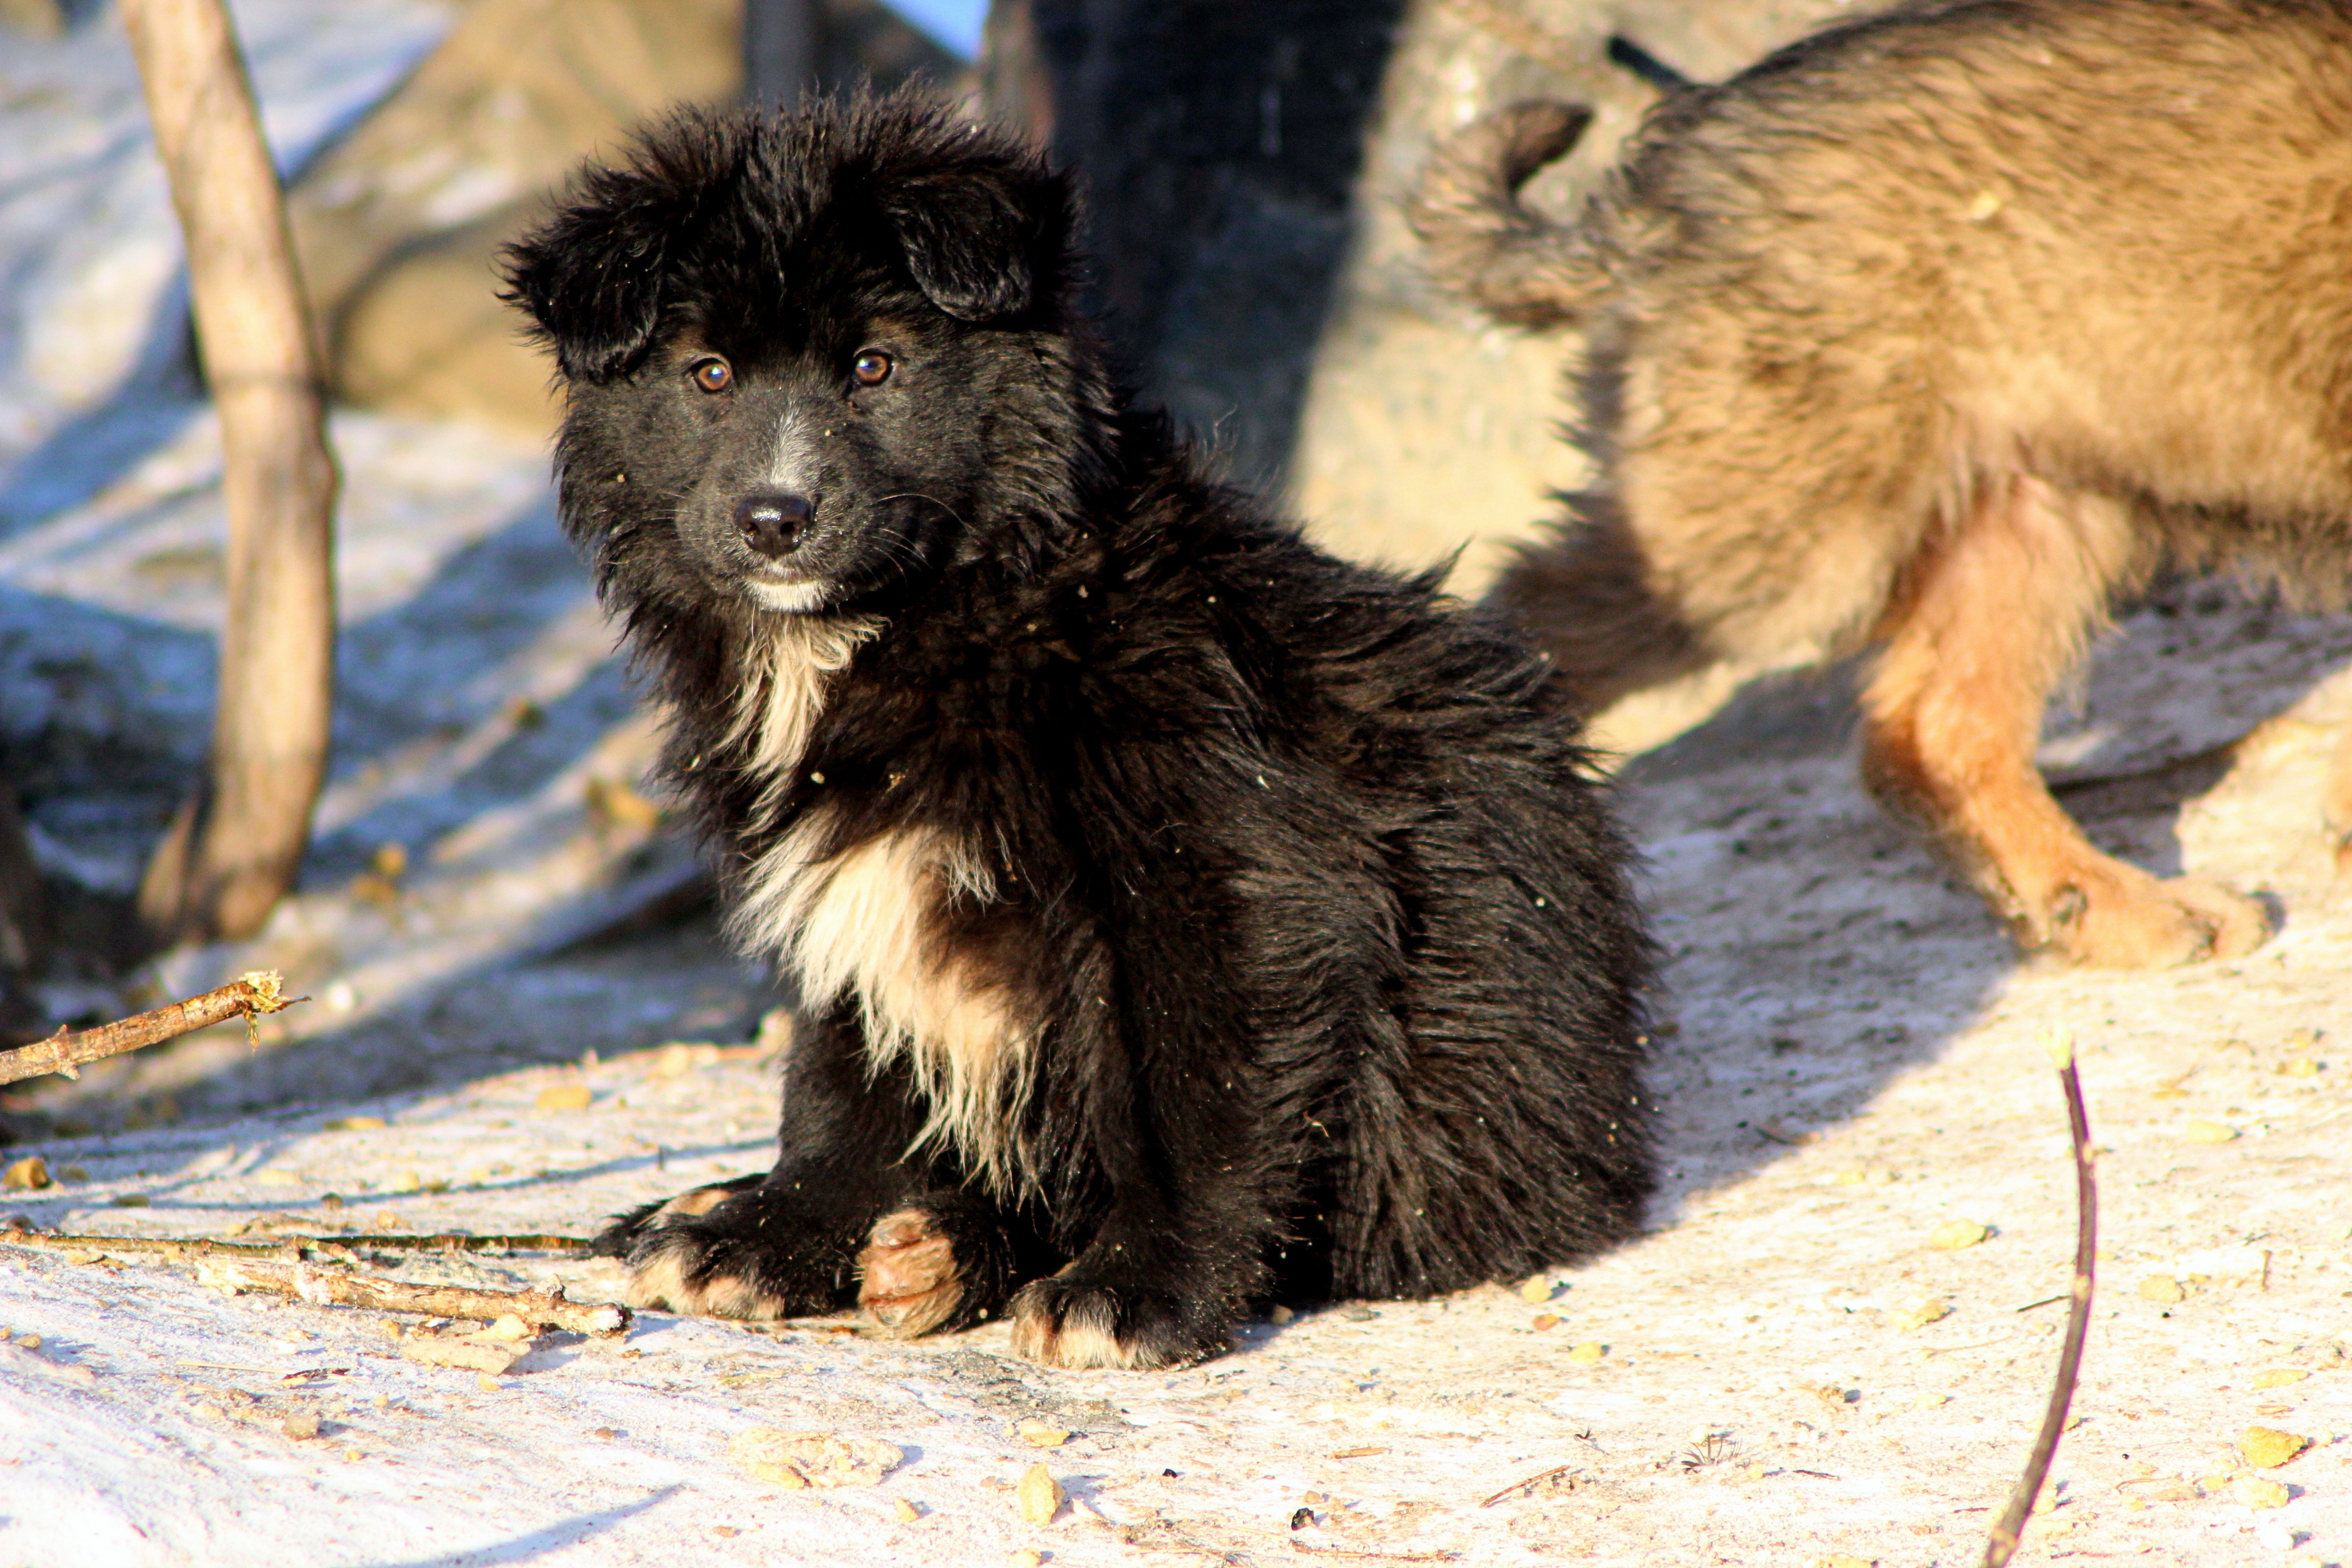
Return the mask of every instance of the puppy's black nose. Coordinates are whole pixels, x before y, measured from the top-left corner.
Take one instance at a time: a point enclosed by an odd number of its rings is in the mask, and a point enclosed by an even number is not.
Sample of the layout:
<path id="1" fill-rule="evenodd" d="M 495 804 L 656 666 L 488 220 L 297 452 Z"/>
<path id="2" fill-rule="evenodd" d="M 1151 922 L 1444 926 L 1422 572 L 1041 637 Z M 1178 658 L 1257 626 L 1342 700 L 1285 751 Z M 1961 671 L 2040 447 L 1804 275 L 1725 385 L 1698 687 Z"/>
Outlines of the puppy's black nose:
<path id="1" fill-rule="evenodd" d="M 771 492 L 756 492 L 743 497 L 735 507 L 735 520 L 750 547 L 772 560 L 796 550 L 802 532 L 813 518 L 813 505 L 804 496 Z"/>

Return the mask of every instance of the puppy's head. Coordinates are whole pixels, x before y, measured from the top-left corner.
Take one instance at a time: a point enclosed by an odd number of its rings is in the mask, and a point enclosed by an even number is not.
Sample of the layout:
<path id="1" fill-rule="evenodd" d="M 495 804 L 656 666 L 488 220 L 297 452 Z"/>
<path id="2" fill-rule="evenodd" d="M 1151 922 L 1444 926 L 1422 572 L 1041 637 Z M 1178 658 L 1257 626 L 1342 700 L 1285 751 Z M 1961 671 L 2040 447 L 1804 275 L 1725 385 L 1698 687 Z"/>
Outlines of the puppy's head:
<path id="1" fill-rule="evenodd" d="M 916 97 L 819 103 L 782 120 L 746 111 L 681 114 L 649 133 L 625 162 L 587 169 L 562 208 L 508 253 L 509 292 L 554 353 L 570 406 L 558 453 L 566 522 L 595 549 L 607 586 L 634 602 L 711 598 L 781 614 L 846 607 L 951 559 L 1034 543 L 1039 519 L 1064 514 L 1103 398 L 1066 329 L 1071 191 L 1036 155 Z"/>

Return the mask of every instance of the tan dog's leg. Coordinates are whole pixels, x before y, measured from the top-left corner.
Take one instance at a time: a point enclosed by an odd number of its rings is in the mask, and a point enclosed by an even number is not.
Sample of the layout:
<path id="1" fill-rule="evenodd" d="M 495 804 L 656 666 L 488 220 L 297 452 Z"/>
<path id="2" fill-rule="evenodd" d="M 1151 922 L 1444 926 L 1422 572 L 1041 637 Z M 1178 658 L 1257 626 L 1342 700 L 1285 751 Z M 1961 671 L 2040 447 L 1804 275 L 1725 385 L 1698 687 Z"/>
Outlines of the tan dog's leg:
<path id="1" fill-rule="evenodd" d="M 2012 475 L 1993 479 L 1959 528 L 1915 560 L 1882 627 L 1888 645 L 1864 695 L 1866 779 L 1887 804 L 1923 819 L 2030 948 L 2051 948 L 2079 964 L 2147 969 L 2245 952 L 2263 940 L 2267 925 L 2257 904 L 2194 877 L 2162 880 L 2096 850 L 2051 795 L 2032 759 L 2050 689 L 2071 663 L 2129 559 L 2127 522 L 2111 504 Z"/>

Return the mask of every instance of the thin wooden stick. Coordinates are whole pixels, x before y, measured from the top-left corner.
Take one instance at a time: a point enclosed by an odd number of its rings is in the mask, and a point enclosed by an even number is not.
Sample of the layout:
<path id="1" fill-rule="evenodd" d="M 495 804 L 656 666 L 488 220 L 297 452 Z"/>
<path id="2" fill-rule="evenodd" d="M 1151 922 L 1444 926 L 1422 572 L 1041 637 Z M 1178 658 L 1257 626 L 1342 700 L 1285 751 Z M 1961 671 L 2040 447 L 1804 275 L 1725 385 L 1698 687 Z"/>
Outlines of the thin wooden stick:
<path id="1" fill-rule="evenodd" d="M 268 1242 L 236 1242 L 206 1237 L 180 1238 L 76 1235 L 0 1229 L 0 1244 L 77 1251 L 143 1253 L 178 1258 L 214 1256 L 289 1257 L 301 1250 L 360 1250 L 431 1253 L 519 1252 L 585 1253 L 593 1243 L 585 1238 L 549 1235 L 480 1236 L 452 1233 L 425 1236 L 373 1235 L 336 1236 L 288 1236 Z"/>
<path id="2" fill-rule="evenodd" d="M 1490 1507 L 1514 1493 L 1534 1486 L 1552 1478 L 1580 1468 L 1572 1463 L 1560 1465 L 1528 1477 L 1497 1491 L 1479 1503 L 1481 1508 Z"/>
<path id="3" fill-rule="evenodd" d="M 2095 1190 L 2087 1118 L 2070 1033 L 2053 1029 L 2045 1041 L 2058 1068 L 2068 1108 L 2077 1184 L 2077 1245 L 2067 1332 L 2042 1428 L 2027 1466 L 1989 1541 L 1982 1561 L 1984 1568 L 2005 1568 L 2016 1548 L 2053 1458 L 2076 1384 L 2089 1325 L 2095 1256 Z"/>
<path id="4" fill-rule="evenodd" d="M 195 1260 L 198 1283 L 219 1288 L 268 1291 L 322 1305 L 341 1305 L 443 1317 L 490 1321 L 509 1313 L 530 1324 L 604 1336 L 624 1333 L 634 1318 L 628 1308 L 614 1303 L 571 1303 L 560 1288 L 515 1292 L 417 1284 L 301 1263 L 275 1263 L 240 1258 L 200 1257 Z"/>
<path id="5" fill-rule="evenodd" d="M 309 998 L 283 996 L 283 978 L 276 972 L 250 972 L 236 981 L 203 994 L 110 1024 L 78 1032 L 63 1030 L 47 1040 L 0 1054 L 0 1085 L 50 1073 L 79 1078 L 79 1066 L 152 1045 L 241 1016 L 250 1024 L 256 1016 L 276 1013 Z"/>

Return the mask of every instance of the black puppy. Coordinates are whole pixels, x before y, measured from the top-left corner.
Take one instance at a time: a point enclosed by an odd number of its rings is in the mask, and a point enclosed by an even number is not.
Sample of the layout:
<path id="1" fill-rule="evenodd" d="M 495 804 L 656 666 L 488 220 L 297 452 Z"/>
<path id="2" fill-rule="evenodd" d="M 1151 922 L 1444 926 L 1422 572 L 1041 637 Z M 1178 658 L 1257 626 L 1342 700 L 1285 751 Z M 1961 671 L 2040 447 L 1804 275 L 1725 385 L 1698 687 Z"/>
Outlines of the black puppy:
<path id="1" fill-rule="evenodd" d="M 620 166 L 589 168 L 567 205 L 509 256 L 511 291 L 558 357 L 570 404 L 558 453 L 563 513 L 668 709 L 667 772 L 719 856 L 736 934 L 795 976 L 800 1005 L 774 1170 L 628 1215 L 603 1238 L 631 1261 L 636 1303 L 748 1317 L 861 1306 L 881 1329 L 908 1336 L 1012 1312 L 1021 1352 L 1055 1365 L 1168 1367 L 1215 1352 L 1253 1297 L 1430 1295 L 1578 1258 L 1627 1235 L 1652 1182 L 1637 1032 L 1646 950 L 1622 873 L 1626 859 L 1538 658 L 1414 580 L 1340 563 L 1212 481 L 1157 417 L 1125 406 L 1072 300 L 1071 191 L 1036 155 L 919 100 L 821 104 L 785 120 L 703 113 L 671 120 Z"/>

